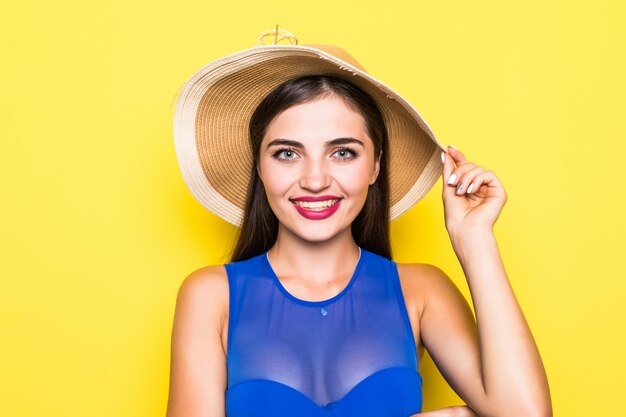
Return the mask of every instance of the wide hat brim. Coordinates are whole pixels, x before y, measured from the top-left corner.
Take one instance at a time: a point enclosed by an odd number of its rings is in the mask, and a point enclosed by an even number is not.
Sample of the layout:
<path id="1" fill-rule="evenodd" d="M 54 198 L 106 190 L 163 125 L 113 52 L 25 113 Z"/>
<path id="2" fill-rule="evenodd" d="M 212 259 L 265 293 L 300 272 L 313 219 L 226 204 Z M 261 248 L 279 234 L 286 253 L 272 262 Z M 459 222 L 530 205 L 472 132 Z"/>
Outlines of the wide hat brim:
<path id="1" fill-rule="evenodd" d="M 327 45 L 263 45 L 247 49 L 213 61 L 195 73 L 184 85 L 178 98 L 174 118 L 174 140 L 177 157 L 184 180 L 194 196 L 204 207 L 234 225 L 241 226 L 253 160 L 249 140 L 248 125 L 253 112 L 265 96 L 283 82 L 305 75 L 335 75 L 346 79 L 370 94 L 380 108 L 388 131 L 389 147 L 390 217 L 393 221 L 425 196 L 440 176 L 442 164 L 440 154 L 447 149 L 438 142 L 430 128 L 415 108 L 399 94 L 380 81 L 370 76 L 356 60 L 340 48 Z"/>

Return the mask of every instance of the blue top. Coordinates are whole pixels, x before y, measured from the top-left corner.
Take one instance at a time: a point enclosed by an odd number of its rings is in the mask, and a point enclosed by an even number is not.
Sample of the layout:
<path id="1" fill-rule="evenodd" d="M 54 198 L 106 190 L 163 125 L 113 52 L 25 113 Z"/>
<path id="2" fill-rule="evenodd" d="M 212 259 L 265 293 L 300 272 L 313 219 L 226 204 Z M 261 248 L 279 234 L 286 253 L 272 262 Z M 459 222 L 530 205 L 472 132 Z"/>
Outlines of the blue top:
<path id="1" fill-rule="evenodd" d="M 228 387 L 226 393 L 226 413 L 228 417 L 406 417 L 422 411 L 422 378 L 418 370 L 417 353 L 395 262 L 361 248 L 358 263 L 348 284 L 338 295 L 324 301 L 307 301 L 295 297 L 284 288 L 272 268 L 266 253 L 246 260 L 226 264 L 230 290 L 230 305 L 227 350 Z"/>

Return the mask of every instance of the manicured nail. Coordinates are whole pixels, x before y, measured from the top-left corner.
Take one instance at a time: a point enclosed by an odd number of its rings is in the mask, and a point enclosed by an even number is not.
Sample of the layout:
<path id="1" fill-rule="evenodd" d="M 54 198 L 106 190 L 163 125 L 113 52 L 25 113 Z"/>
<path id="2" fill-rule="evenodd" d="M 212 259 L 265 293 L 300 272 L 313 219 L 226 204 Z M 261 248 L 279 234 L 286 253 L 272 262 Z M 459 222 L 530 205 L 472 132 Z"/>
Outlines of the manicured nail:
<path id="1" fill-rule="evenodd" d="M 475 184 L 471 183 L 466 192 L 467 194 L 471 193 L 472 189 L 473 189 L 474 185 Z"/>
<path id="2" fill-rule="evenodd" d="M 443 150 L 441 153 L 441 157 L 442 163 L 445 163 L 445 156 Z"/>
<path id="3" fill-rule="evenodd" d="M 459 150 L 457 148 L 452 145 L 447 145 L 450 147 L 456 150 Z"/>
<path id="4" fill-rule="evenodd" d="M 448 180 L 447 184 L 451 185 L 455 182 L 456 178 L 456 174 L 451 174 L 451 175 Z"/>
<path id="5" fill-rule="evenodd" d="M 461 194 L 461 191 L 463 187 L 463 184 L 461 183 L 459 183 L 456 188 L 456 194 L 459 195 Z"/>

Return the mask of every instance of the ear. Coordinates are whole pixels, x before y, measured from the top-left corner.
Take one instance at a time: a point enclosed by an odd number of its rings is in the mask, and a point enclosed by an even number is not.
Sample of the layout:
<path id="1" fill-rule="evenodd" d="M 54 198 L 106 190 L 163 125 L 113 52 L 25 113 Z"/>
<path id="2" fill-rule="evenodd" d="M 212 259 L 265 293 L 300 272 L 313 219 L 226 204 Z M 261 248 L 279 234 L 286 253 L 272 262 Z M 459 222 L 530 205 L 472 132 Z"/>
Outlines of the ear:
<path id="1" fill-rule="evenodd" d="M 378 156 L 375 161 L 374 171 L 373 171 L 370 183 L 370 185 L 373 185 L 376 181 L 380 171 L 380 163 L 382 156 L 383 151 L 381 149 Z"/>

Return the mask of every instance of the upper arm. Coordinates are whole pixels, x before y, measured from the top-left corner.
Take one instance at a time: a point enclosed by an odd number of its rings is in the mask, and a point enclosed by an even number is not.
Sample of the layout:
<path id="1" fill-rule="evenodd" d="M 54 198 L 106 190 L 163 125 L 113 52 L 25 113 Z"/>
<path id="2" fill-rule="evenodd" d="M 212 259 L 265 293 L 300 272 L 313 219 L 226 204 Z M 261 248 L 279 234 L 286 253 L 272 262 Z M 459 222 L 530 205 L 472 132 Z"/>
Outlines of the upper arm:
<path id="1" fill-rule="evenodd" d="M 171 363 L 169 396 L 167 410 L 167 417 L 225 417 L 225 394 L 227 377 L 226 370 L 226 357 L 222 343 L 222 329 L 228 313 L 228 281 L 225 269 L 222 265 L 203 268 L 192 272 L 181 284 L 177 297 L 171 339 Z"/>
<path id="2" fill-rule="evenodd" d="M 435 266 L 424 264 L 405 265 L 406 281 L 412 284 L 407 286 L 410 293 L 418 299 L 420 339 L 442 375 L 459 396 L 471 406 L 483 403 L 485 396 L 482 377 L 479 339 L 476 321 L 468 303 L 451 279 L 441 270 Z"/>

